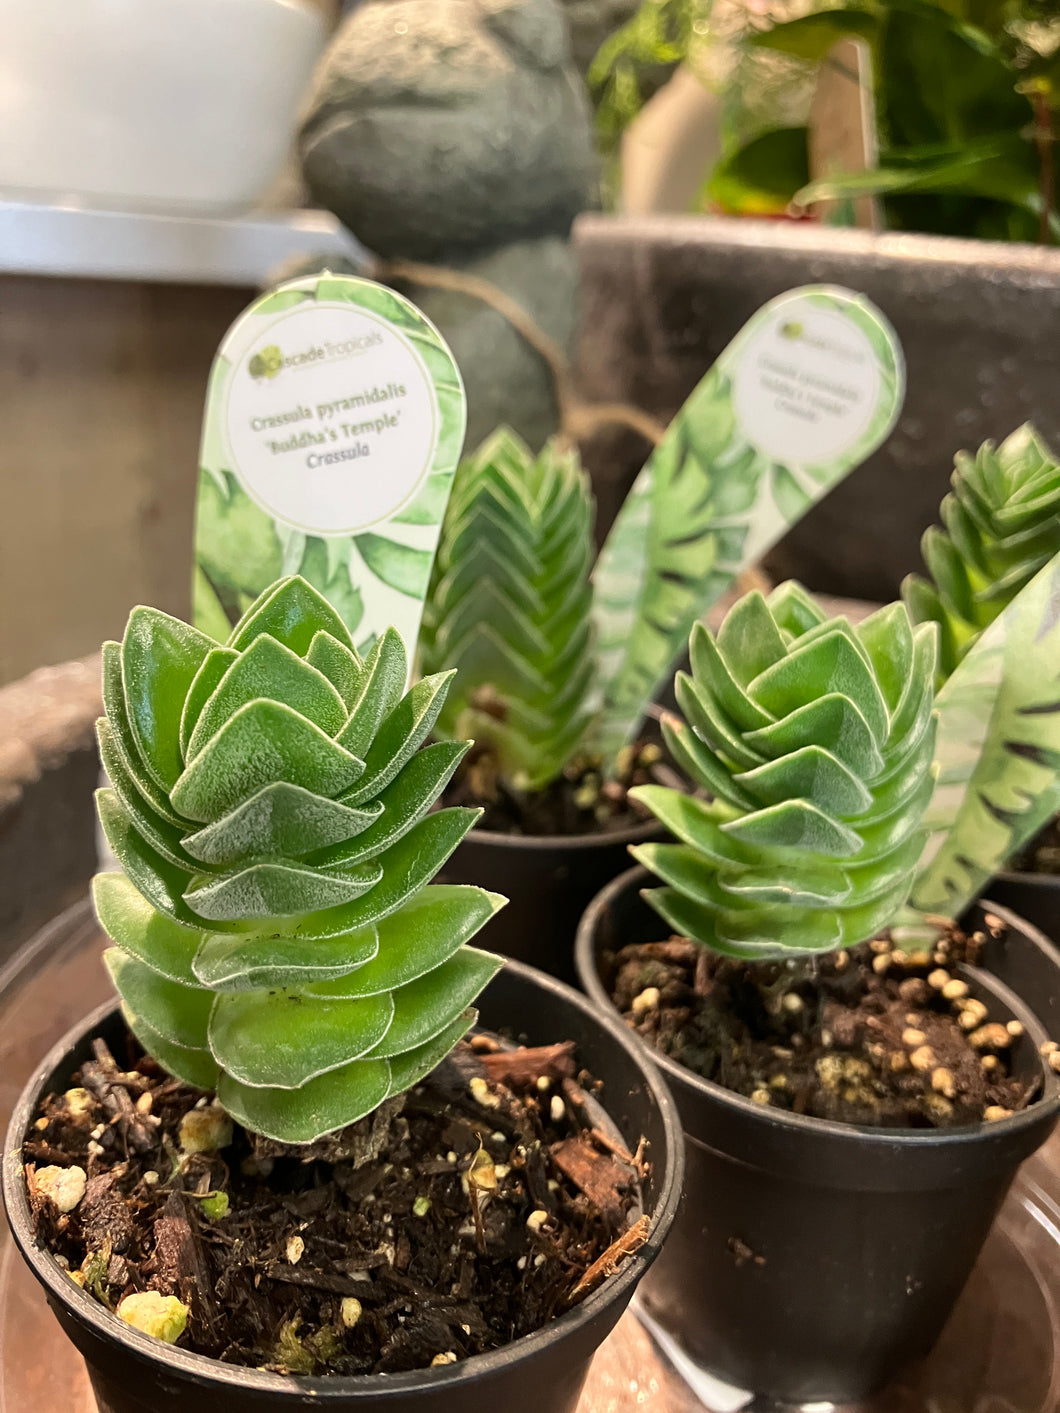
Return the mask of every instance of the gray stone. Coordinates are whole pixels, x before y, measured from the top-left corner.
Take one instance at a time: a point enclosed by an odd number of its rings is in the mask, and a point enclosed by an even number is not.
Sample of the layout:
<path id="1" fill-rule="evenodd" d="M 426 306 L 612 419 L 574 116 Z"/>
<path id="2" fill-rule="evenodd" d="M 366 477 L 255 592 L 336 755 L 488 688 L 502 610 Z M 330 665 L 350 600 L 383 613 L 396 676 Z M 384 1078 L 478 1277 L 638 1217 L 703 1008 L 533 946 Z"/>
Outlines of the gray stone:
<path id="1" fill-rule="evenodd" d="M 439 261 L 527 237 L 568 233 L 573 217 L 587 205 L 596 170 L 588 97 L 571 61 L 565 17 L 557 0 L 367 0 L 346 19 L 317 73 L 299 142 L 305 177 L 314 199 L 332 211 L 372 250 L 385 256 Z"/>
<path id="2" fill-rule="evenodd" d="M 468 430 L 464 448 L 472 451 L 502 422 L 512 426 L 536 451 L 557 428 L 559 417 L 552 372 L 502 315 L 471 296 L 414 285 L 402 288 L 438 327 L 452 348 L 468 393 Z M 577 313 L 577 271 L 570 245 L 556 236 L 540 240 L 516 243 L 459 264 L 460 268 L 501 288 L 529 314 L 545 334 L 567 349 L 572 341 Z"/>
<path id="3" fill-rule="evenodd" d="M 903 574 L 920 567 L 919 536 L 937 517 L 957 450 L 1004 437 L 1029 419 L 1052 446 L 1060 448 L 1056 339 L 1060 321 L 1060 249 L 905 234 L 878 235 L 806 224 L 687 217 L 613 218 L 586 216 L 577 225 L 574 242 L 582 273 L 579 366 L 584 394 L 598 401 L 630 401 L 664 421 L 674 414 L 730 340 L 761 305 L 786 290 L 807 283 L 835 283 L 868 295 L 892 322 L 904 348 L 909 386 L 901 419 L 888 441 L 799 523 L 767 559 L 773 577 L 796 576 L 818 591 L 881 602 L 894 599 Z M 633 434 L 608 432 L 594 439 L 585 456 L 598 481 L 599 523 L 609 524 L 650 449 Z"/>
<path id="4" fill-rule="evenodd" d="M 640 0 L 561 0 L 568 14 L 573 59 L 580 72 L 586 73 L 602 43 L 629 20 L 639 7 Z"/>

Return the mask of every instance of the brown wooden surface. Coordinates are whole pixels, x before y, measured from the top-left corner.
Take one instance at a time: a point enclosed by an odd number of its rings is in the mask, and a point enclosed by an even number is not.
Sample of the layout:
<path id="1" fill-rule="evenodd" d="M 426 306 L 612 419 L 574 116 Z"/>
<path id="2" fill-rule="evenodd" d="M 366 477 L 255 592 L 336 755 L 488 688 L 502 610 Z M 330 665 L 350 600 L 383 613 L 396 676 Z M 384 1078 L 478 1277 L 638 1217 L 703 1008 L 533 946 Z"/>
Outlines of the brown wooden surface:
<path id="1" fill-rule="evenodd" d="M 4 408 L 0 455 L 5 512 L 0 519 L 0 684 L 40 666 L 86 655 L 106 637 L 119 635 L 130 606 L 143 600 L 180 615 L 188 611 L 191 533 L 202 409 L 210 363 L 224 331 L 252 296 L 251 290 L 0 276 L 0 407 Z"/>

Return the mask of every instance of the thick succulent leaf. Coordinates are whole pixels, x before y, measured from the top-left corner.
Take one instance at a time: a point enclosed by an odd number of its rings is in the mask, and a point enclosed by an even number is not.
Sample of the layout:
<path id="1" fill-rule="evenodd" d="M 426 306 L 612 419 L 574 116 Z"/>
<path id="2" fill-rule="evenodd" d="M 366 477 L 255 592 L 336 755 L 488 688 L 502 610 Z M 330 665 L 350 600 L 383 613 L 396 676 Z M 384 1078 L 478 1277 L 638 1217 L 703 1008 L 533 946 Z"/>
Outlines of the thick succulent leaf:
<path id="1" fill-rule="evenodd" d="M 127 1008 L 171 1044 L 191 1049 L 207 1049 L 207 1032 L 214 996 L 200 987 L 180 984 L 165 977 L 120 948 L 115 947 L 104 952 L 104 960 L 121 1000 Z"/>
<path id="2" fill-rule="evenodd" d="M 742 769 L 747 770 L 765 763 L 765 758 L 756 750 L 747 745 L 747 734 L 740 731 L 708 693 L 697 690 L 692 678 L 680 671 L 675 678 L 675 694 L 678 705 L 693 731 L 714 750 Z"/>
<path id="3" fill-rule="evenodd" d="M 198 916 L 213 921 L 232 921 L 295 917 L 348 903 L 368 892 L 382 878 L 383 870 L 379 863 L 370 861 L 338 872 L 330 872 L 291 862 L 260 862 L 215 876 L 199 876 L 184 893 L 185 902 Z"/>
<path id="4" fill-rule="evenodd" d="M 326 631 L 321 630 L 314 637 L 304 661 L 322 673 L 331 683 L 338 693 L 348 712 L 356 701 L 366 667 L 353 649 L 347 647 Z"/>
<path id="5" fill-rule="evenodd" d="M 447 1028 L 461 1015 L 503 964 L 503 958 L 465 946 L 449 960 L 425 975 L 399 988 L 392 993 L 394 1005 L 393 1023 L 373 1052 L 373 1056 L 388 1058 L 424 1044 Z M 368 1003 L 361 1001 L 334 1004 L 362 1005 Z"/>
<path id="6" fill-rule="evenodd" d="M 220 1075 L 219 1067 L 208 1050 L 177 1045 L 163 1036 L 127 1006 L 123 1005 L 123 1014 L 130 1029 L 146 1051 L 171 1075 L 194 1087 L 209 1091 L 215 1089 Z"/>
<path id="7" fill-rule="evenodd" d="M 754 853 L 722 832 L 720 826 L 727 816 L 719 816 L 715 808 L 678 790 L 653 785 L 635 787 L 629 791 L 630 798 L 644 805 L 675 836 L 716 863 L 733 863 L 749 865 L 753 861 Z"/>
<path id="8" fill-rule="evenodd" d="M 158 785 L 164 790 L 172 786 L 183 768 L 180 740 L 180 720 L 185 698 L 203 660 L 217 644 L 196 629 L 153 608 L 137 607 L 131 612 L 121 649 L 122 675 L 128 717 L 142 759 Z"/>
<path id="9" fill-rule="evenodd" d="M 337 936 L 346 930 L 376 923 L 393 913 L 431 881 L 481 815 L 481 809 L 449 808 L 428 815 L 377 858 L 383 869 L 383 879 L 363 897 L 344 907 L 310 915 L 295 925 L 294 934 L 307 941 Z"/>
<path id="10" fill-rule="evenodd" d="M 215 647 L 207 654 L 190 686 L 182 708 L 180 726 L 180 739 L 182 755 L 186 760 L 190 740 L 204 706 L 218 686 L 229 667 L 238 660 L 238 655 L 234 650 L 223 647 Z"/>
<path id="11" fill-rule="evenodd" d="M 662 721 L 662 732 L 666 746 L 676 764 L 693 782 L 709 791 L 712 795 L 740 808 L 751 809 L 756 802 L 735 783 L 731 772 L 685 722 L 668 714 Z"/>
<path id="12" fill-rule="evenodd" d="M 123 873 L 100 873 L 93 878 L 92 893 L 97 918 L 107 935 L 126 952 L 163 976 L 186 985 L 195 985 L 198 980 L 191 966 L 204 936 L 202 932 L 182 925 L 154 909 Z"/>
<path id="13" fill-rule="evenodd" d="M 772 725 L 747 733 L 747 742 L 765 756 L 775 758 L 814 743 L 826 745 L 833 755 L 862 780 L 874 778 L 884 769 L 884 760 L 869 725 L 857 704 L 837 693 L 830 693 L 799 708 Z"/>
<path id="14" fill-rule="evenodd" d="M 914 890 L 914 903 L 926 910 L 957 916 L 1007 860 L 1030 840 L 1060 806 L 1060 555 L 1056 556 L 986 630 L 946 682 L 938 696 L 937 787 L 924 821 L 931 831 Z"/>
<path id="15" fill-rule="evenodd" d="M 335 737 L 346 721 L 346 707 L 337 690 L 324 675 L 286 647 L 269 636 L 258 636 L 230 667 L 203 707 L 189 741 L 187 756 L 190 762 L 242 706 L 265 699 L 284 704 L 318 726 L 328 736 Z"/>
<path id="16" fill-rule="evenodd" d="M 379 950 L 374 959 L 338 978 L 307 986 L 308 994 L 325 997 L 358 997 L 392 991 L 440 967 L 480 930 L 507 900 L 498 895 L 468 885 L 432 885 L 378 924 Z"/>
<path id="17" fill-rule="evenodd" d="M 170 793 L 174 805 L 187 819 L 213 823 L 267 785 L 281 781 L 301 786 L 313 793 L 333 797 L 350 788 L 364 772 L 364 763 L 333 741 L 320 728 L 282 703 L 259 699 L 241 707 L 188 765 Z"/>
<path id="18" fill-rule="evenodd" d="M 714 696 L 720 707 L 741 731 L 749 731 L 768 725 L 774 718 L 760 707 L 748 694 L 732 673 L 715 639 L 701 622 L 694 627 L 690 640 L 690 658 L 693 676 L 698 688 L 700 684 Z M 744 663 L 745 659 L 735 659 Z"/>
<path id="19" fill-rule="evenodd" d="M 352 864 L 374 856 L 394 843 L 425 816 L 435 804 L 459 763 L 470 747 L 470 742 L 436 742 L 417 751 L 373 803 L 380 808 L 380 816 L 353 839 L 315 854 L 310 861 L 316 866 Z"/>
<path id="20" fill-rule="evenodd" d="M 369 926 L 308 944 L 301 939 L 280 934 L 215 934 L 206 936 L 194 958 L 192 967 L 195 978 L 205 986 L 218 991 L 249 991 L 280 987 L 302 989 L 320 981 L 340 977 L 372 961 L 380 949 L 377 927 Z"/>
<path id="21" fill-rule="evenodd" d="M 389 1031 L 395 1012 L 395 1001 L 389 994 L 351 1000 L 310 999 L 303 991 L 272 988 L 267 991 L 221 993 L 216 997 L 209 1023 L 209 1047 L 226 1074 L 251 1087 L 298 1088 L 312 1078 L 366 1055 Z"/>
<path id="22" fill-rule="evenodd" d="M 788 956 L 787 949 L 781 944 L 732 944 L 721 939 L 716 935 L 715 926 L 716 910 L 697 903 L 672 887 L 643 889 L 641 896 L 664 920 L 676 934 L 693 938 L 714 951 L 743 960 L 766 960 Z"/>
<path id="23" fill-rule="evenodd" d="M 225 867 L 252 856 L 282 856 L 294 858 L 340 844 L 364 833 L 383 813 L 384 803 L 376 800 L 359 810 L 284 782 L 267 785 L 220 820 L 184 838 L 183 847 L 192 858 L 204 864 Z"/>
<path id="24" fill-rule="evenodd" d="M 183 833 L 179 828 L 154 810 L 142 794 L 133 778 L 127 771 L 124 759 L 118 749 L 113 729 L 106 718 L 100 718 L 97 724 L 97 736 L 103 767 L 130 823 L 148 844 L 164 859 L 181 868 L 189 869 L 195 866 L 183 847 Z"/>
<path id="25" fill-rule="evenodd" d="M 390 1094 L 401 1094 L 420 1082 L 433 1072 L 477 1022 L 479 1012 L 470 1008 L 436 1035 L 420 1046 L 390 1058 L 391 1081 Z"/>
<path id="26" fill-rule="evenodd" d="M 774 664 L 751 681 L 748 688 L 755 701 L 775 718 L 782 718 L 799 709 L 810 699 L 818 699 L 833 693 L 856 703 L 878 745 L 886 740 L 889 729 L 889 716 L 879 688 L 864 660 L 843 631 L 838 628 L 823 636 L 799 641 L 780 662 Z"/>
<path id="27" fill-rule="evenodd" d="M 348 630 L 339 615 L 327 600 L 305 580 L 297 575 L 280 581 L 264 591 L 250 607 L 233 630 L 226 646 L 242 653 L 259 635 L 268 634 L 301 657 L 307 654 L 317 633 L 324 630 L 347 648 L 353 646 Z"/>
<path id="28" fill-rule="evenodd" d="M 718 653 L 741 689 L 746 690 L 754 678 L 785 658 L 787 646 L 764 598 L 758 591 L 752 591 L 741 598 L 725 616 L 717 636 Z"/>
<path id="29" fill-rule="evenodd" d="M 102 789 L 96 792 L 97 812 L 108 844 L 132 883 L 151 905 L 174 920 L 193 928 L 201 928 L 201 922 L 183 901 L 183 892 L 190 880 L 190 872 L 183 871 L 151 849 L 133 826 L 113 790 Z"/>
<path id="30" fill-rule="evenodd" d="M 889 712 L 894 714 L 910 682 L 914 666 L 913 653 L 913 636 L 907 613 L 900 603 L 894 603 L 878 610 L 858 624 L 855 630 L 870 658 Z"/>
<path id="31" fill-rule="evenodd" d="M 226 1073 L 221 1074 L 217 1087 L 218 1098 L 228 1113 L 249 1131 L 288 1144 L 309 1144 L 328 1133 L 342 1129 L 371 1113 L 389 1095 L 391 1083 L 390 1065 L 383 1059 L 356 1060 L 325 1073 L 295 1089 L 245 1086 Z"/>
<path id="32" fill-rule="evenodd" d="M 800 583 L 788 580 L 781 583 L 767 596 L 766 605 L 777 627 L 793 639 L 801 637 L 827 622 L 827 615 Z"/>
<path id="33" fill-rule="evenodd" d="M 399 634 L 391 628 L 386 630 L 377 641 L 368 657 L 354 697 L 348 704 L 349 717 L 337 739 L 347 749 L 358 756 L 369 748 L 381 723 L 394 709 L 402 698 L 408 674 L 407 657 L 404 644 Z"/>
<path id="34" fill-rule="evenodd" d="M 824 856 L 849 857 L 859 851 L 863 842 L 857 833 L 809 802 L 801 799 L 790 799 L 721 825 L 721 829 L 731 837 L 751 847 L 794 849 Z"/>
<path id="35" fill-rule="evenodd" d="M 411 689 L 381 724 L 365 755 L 365 770 L 355 789 L 347 794 L 347 802 L 357 805 L 376 795 L 390 783 L 430 733 L 436 721 L 455 671 L 451 670 L 424 678 Z"/>
<path id="36" fill-rule="evenodd" d="M 794 797 L 801 797 L 840 819 L 865 813 L 873 805 L 873 795 L 859 779 L 833 755 L 822 746 L 810 745 L 749 771 L 737 774 L 733 779 L 760 804 L 780 804 Z"/>
<path id="37" fill-rule="evenodd" d="M 112 735 L 112 743 L 124 763 L 126 771 L 155 813 L 178 825 L 183 823 L 182 818 L 172 805 L 167 791 L 160 787 L 147 769 L 135 740 L 125 704 L 124 691 L 121 673 L 121 645 L 115 642 L 104 642 L 102 649 L 102 682 L 104 707 Z"/>

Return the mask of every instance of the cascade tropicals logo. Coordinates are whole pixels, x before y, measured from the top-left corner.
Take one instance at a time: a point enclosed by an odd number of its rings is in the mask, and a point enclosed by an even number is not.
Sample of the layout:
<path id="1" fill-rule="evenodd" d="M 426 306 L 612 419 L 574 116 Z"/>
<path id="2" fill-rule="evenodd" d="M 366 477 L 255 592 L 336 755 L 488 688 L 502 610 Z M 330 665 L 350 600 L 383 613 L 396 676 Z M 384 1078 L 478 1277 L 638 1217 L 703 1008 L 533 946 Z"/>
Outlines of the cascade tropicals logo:
<path id="1" fill-rule="evenodd" d="M 384 341 L 383 334 L 377 329 L 359 337 L 351 337 L 340 342 L 324 340 L 291 354 L 285 354 L 277 345 L 269 345 L 256 352 L 248 361 L 248 372 L 255 381 L 275 378 L 283 369 L 297 369 L 319 364 L 345 360 L 382 345 Z"/>

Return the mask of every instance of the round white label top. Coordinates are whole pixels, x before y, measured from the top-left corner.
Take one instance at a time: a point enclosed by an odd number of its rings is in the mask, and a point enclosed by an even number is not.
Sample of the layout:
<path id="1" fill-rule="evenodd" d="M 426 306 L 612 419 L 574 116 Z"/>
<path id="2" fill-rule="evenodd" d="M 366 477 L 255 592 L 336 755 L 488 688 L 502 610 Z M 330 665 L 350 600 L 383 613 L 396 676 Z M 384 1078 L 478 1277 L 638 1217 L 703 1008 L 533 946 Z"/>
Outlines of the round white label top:
<path id="1" fill-rule="evenodd" d="M 774 310 L 741 348 L 733 376 L 733 408 L 743 434 L 761 453 L 784 463 L 798 465 L 826 464 L 852 450 L 867 432 L 876 412 L 880 394 L 880 372 L 875 352 L 867 334 L 850 319 L 802 299 L 793 299 Z"/>
<path id="2" fill-rule="evenodd" d="M 438 412 L 434 385 L 421 357 L 401 331 L 377 315 L 348 303 L 308 301 L 268 320 L 250 320 L 242 327 L 252 336 L 223 351 L 231 360 L 222 420 L 234 470 L 252 497 L 275 519 L 309 533 L 328 536 L 359 532 L 390 518 L 412 499 L 430 471 L 438 442 Z"/>

